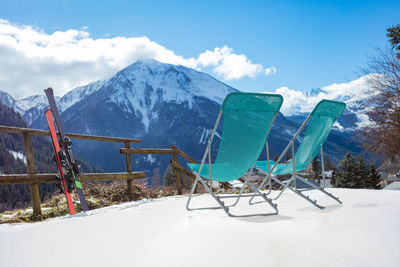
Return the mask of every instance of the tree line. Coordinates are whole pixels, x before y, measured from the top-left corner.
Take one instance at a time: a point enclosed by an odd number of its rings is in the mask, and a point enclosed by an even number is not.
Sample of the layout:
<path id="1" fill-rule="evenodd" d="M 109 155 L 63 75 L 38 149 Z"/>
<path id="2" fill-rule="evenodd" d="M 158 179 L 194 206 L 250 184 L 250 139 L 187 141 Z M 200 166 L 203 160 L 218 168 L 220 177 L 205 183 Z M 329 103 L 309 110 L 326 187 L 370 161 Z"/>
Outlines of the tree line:
<path id="1" fill-rule="evenodd" d="M 380 189 L 382 180 L 375 167 L 374 164 L 366 164 L 365 161 L 361 155 L 358 157 L 354 157 L 348 152 L 340 162 L 337 166 L 329 160 L 329 157 L 326 157 L 325 163 L 325 170 L 331 172 L 331 183 L 332 187 L 349 188 Z M 312 172 L 312 179 L 319 181 L 322 179 L 322 176 L 319 159 L 315 158 L 311 166 Z"/>

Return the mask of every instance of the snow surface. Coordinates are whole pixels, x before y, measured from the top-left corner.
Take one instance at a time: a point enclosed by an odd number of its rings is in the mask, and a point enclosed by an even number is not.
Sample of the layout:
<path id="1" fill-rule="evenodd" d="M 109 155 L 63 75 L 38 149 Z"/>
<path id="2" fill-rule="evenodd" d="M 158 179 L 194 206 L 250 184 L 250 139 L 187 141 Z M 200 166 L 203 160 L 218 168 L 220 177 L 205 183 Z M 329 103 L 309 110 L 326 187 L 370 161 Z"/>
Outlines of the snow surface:
<path id="1" fill-rule="evenodd" d="M 388 190 L 376 191 L 370 190 L 328 189 L 343 200 L 343 205 L 336 204 L 333 200 L 317 192 L 310 192 L 311 196 L 317 198 L 321 204 L 326 205 L 326 210 L 319 210 L 292 193 L 285 193 L 278 202 L 280 214 L 276 216 L 244 218 L 230 218 L 221 210 L 186 211 L 185 206 L 187 196 L 171 197 L 149 201 L 132 202 L 75 215 L 32 224 L 0 225 L 0 266 L 191 266 L 364 266 L 399 266 L 400 258 L 398 251 L 400 244 L 400 192 Z M 231 212 L 257 212 L 270 210 L 264 205 L 247 206 L 244 200 L 242 205 Z M 194 197 L 193 202 L 194 206 L 215 205 L 214 200 L 208 195 Z"/>

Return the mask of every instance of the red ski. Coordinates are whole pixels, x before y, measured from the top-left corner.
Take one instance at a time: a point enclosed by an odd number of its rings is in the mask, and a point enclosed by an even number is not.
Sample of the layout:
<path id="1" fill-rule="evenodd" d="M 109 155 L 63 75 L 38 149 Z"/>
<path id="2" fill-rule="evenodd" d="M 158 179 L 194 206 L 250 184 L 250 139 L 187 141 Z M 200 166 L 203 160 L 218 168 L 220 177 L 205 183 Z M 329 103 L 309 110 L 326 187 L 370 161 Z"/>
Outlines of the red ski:
<path id="1" fill-rule="evenodd" d="M 50 132 L 54 151 L 55 155 L 55 159 L 59 173 L 60 178 L 62 187 L 65 194 L 69 210 L 71 215 L 75 215 L 75 211 L 71 196 L 68 189 L 66 180 L 64 174 L 62 163 L 60 158 L 60 154 L 62 153 L 57 137 L 57 135 L 54 124 L 52 111 L 50 109 L 46 111 L 46 117 Z"/>

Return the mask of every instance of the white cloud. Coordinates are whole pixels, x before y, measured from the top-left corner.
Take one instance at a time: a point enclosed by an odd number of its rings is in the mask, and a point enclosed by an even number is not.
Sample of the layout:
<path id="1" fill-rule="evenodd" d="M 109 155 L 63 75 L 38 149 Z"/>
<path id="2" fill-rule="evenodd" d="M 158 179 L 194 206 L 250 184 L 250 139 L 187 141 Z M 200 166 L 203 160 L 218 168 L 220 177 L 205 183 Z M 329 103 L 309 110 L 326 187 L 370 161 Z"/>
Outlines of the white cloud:
<path id="1" fill-rule="evenodd" d="M 265 69 L 265 73 L 268 77 L 268 75 L 275 74 L 277 71 L 278 70 L 274 67 L 269 67 L 271 68 L 267 68 Z"/>
<path id="2" fill-rule="evenodd" d="M 275 93 L 282 95 L 284 99 L 282 106 L 280 111 L 285 115 L 291 115 L 300 112 L 307 112 L 313 109 L 311 108 L 310 110 L 310 103 L 308 102 L 311 102 L 303 92 L 289 89 L 288 87 L 281 87 L 276 90 Z"/>
<path id="3" fill-rule="evenodd" d="M 99 79 L 104 79 L 130 64 L 140 59 L 151 58 L 165 63 L 178 64 L 201 70 L 210 66 L 213 72 L 226 80 L 237 79 L 245 77 L 254 77 L 260 74 L 270 75 L 277 72 L 275 67 L 264 69 L 261 64 L 255 64 L 243 54 L 235 54 L 233 49 L 226 46 L 216 47 L 213 51 L 207 50 L 196 57 L 185 58 L 162 46 L 146 37 L 135 37 L 91 38 L 86 25 L 79 30 L 71 29 L 64 31 L 57 31 L 50 34 L 31 26 L 13 24 L 5 20 L 0 19 L 0 90 L 6 90 L 18 99 L 35 94 L 41 94 L 42 90 L 50 86 L 57 88 L 57 92 L 61 95 L 74 88 Z"/>
<path id="4" fill-rule="evenodd" d="M 223 48 L 215 48 L 214 51 L 206 50 L 204 53 L 200 54 L 196 62 L 200 66 L 204 67 L 209 66 L 215 66 L 214 71 L 217 74 L 221 76 L 226 80 L 239 79 L 247 76 L 254 77 L 264 71 L 262 64 L 255 64 L 243 54 L 237 54 L 233 53 L 233 49 L 226 46 L 221 47 Z M 265 75 L 276 74 L 276 67 L 265 69 Z"/>

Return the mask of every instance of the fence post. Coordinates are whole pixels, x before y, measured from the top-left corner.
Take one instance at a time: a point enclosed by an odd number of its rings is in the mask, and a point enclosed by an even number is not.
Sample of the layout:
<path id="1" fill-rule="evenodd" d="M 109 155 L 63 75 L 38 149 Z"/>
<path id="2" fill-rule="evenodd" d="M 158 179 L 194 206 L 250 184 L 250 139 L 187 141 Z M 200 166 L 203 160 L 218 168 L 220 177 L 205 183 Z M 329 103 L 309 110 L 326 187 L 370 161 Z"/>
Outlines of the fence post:
<path id="1" fill-rule="evenodd" d="M 30 134 L 26 132 L 23 133 L 24 141 L 24 146 L 26 159 L 27 169 L 27 173 L 30 174 L 35 174 L 35 167 L 33 150 L 32 143 L 32 139 Z M 31 201 L 32 199 L 33 214 L 36 215 L 41 215 L 40 199 L 39 192 L 38 184 L 36 183 L 30 185 Z"/>
<path id="2" fill-rule="evenodd" d="M 173 166 L 176 179 L 176 183 L 177 189 L 179 195 L 182 195 L 182 187 L 181 176 L 181 172 L 176 168 L 174 167 Z M 178 152 L 177 150 L 173 148 L 174 152 L 172 153 L 173 161 L 177 163 L 178 163 Z"/>
<path id="3" fill-rule="evenodd" d="M 126 155 L 125 153 L 126 165 L 126 169 L 128 173 L 132 173 L 132 168 L 131 155 L 132 154 L 128 153 Z M 127 179 L 127 192 L 131 200 L 133 199 L 132 186 L 132 179 Z M 125 148 L 130 148 L 130 142 L 125 142 Z"/>

